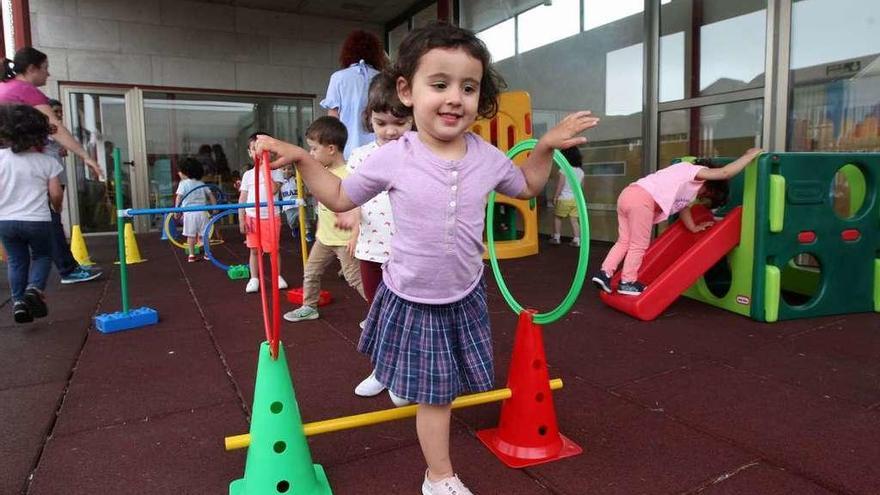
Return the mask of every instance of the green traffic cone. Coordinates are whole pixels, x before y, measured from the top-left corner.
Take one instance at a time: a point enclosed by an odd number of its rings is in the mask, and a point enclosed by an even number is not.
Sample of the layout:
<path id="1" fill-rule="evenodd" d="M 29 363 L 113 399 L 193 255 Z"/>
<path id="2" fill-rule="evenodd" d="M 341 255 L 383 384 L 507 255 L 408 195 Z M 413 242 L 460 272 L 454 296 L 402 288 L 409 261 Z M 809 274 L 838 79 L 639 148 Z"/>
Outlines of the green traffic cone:
<path id="1" fill-rule="evenodd" d="M 303 430 L 300 413 L 296 401 L 283 346 L 279 345 L 277 359 L 272 359 L 268 342 L 264 342 L 260 347 L 250 431 L 251 440 L 247 455 L 244 477 L 229 484 L 229 495 L 259 495 L 278 494 L 301 495 L 333 495 L 322 465 L 313 464 L 310 452 Z"/>

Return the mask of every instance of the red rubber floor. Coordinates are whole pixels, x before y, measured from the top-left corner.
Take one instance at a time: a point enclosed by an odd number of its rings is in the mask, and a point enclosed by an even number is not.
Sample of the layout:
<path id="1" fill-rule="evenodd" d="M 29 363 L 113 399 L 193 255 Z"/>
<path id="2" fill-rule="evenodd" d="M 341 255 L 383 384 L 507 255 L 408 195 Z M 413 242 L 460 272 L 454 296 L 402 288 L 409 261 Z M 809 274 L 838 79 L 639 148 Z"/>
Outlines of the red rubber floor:
<path id="1" fill-rule="evenodd" d="M 682 298 L 653 323 L 638 322 L 602 305 L 591 287 L 587 286 L 568 317 L 544 328 L 550 376 L 563 378 L 566 386 L 554 396 L 561 431 L 585 448 L 583 455 L 523 470 L 506 469 L 475 438 L 475 431 L 497 425 L 498 405 L 455 411 L 452 438 L 454 466 L 475 494 L 631 495 L 636 494 L 766 495 L 878 494 L 880 486 L 880 316 L 869 313 L 765 325 Z M 222 494 L 245 470 L 245 451 L 224 452 L 223 436 L 247 432 L 262 325 L 258 296 L 244 294 L 244 281 L 232 281 L 208 262 L 187 264 L 181 251 L 144 234 L 137 239 L 146 263 L 129 266 L 131 306 L 148 306 L 160 311 L 159 325 L 110 335 L 99 334 L 91 325 L 92 315 L 121 309 L 113 238 L 88 238 L 90 254 L 107 271 L 100 281 L 62 287 L 54 277 L 48 290 L 50 316 L 31 325 L 14 325 L 8 301 L 0 309 L 0 494 Z M 303 419 L 310 421 L 392 407 L 386 395 L 364 400 L 353 395 L 353 386 L 370 371 L 369 361 L 354 350 L 366 304 L 332 272 L 323 279 L 336 301 L 321 309 L 321 319 L 297 324 L 283 323 L 282 334 Z M 315 437 L 308 440 L 314 461 L 324 466 L 336 495 L 418 494 L 424 467 L 412 419 Z M 523 304 L 545 310 L 565 296 L 576 261 L 576 249 L 542 244 L 541 255 L 502 263 L 508 284 Z M 489 294 L 499 388 L 504 386 L 516 321 L 490 277 Z M 235 232 L 214 253 L 226 263 L 245 263 L 247 254 Z M 282 272 L 292 287 L 301 285 L 300 257 L 289 242 L 284 251 Z M 608 245 L 594 244 L 590 268 L 597 266 Z M 0 294 L 8 298 L 3 264 Z"/>

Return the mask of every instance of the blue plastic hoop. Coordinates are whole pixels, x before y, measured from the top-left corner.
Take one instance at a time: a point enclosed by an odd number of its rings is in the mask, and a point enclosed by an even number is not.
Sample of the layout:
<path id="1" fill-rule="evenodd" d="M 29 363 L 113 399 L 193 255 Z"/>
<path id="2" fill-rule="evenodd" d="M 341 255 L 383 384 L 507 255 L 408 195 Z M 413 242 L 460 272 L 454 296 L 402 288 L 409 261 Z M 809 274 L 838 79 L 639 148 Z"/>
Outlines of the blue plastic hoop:
<path id="1" fill-rule="evenodd" d="M 238 214 L 238 210 L 232 210 L 224 211 L 212 217 L 206 225 L 203 234 L 203 239 L 208 239 L 207 235 L 209 234 L 214 224 L 219 220 L 227 216 L 234 214 Z M 203 245 L 205 253 L 211 263 L 225 272 L 228 272 L 230 266 L 216 260 L 211 251 L 210 242 L 205 242 Z"/>

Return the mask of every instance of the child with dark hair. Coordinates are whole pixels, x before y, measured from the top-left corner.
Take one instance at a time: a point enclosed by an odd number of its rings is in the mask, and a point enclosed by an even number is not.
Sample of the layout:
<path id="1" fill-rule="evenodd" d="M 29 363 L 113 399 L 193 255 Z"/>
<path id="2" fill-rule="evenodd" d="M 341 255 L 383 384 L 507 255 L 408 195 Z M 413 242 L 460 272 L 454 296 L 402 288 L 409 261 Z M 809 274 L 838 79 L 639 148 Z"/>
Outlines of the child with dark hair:
<path id="1" fill-rule="evenodd" d="M 48 315 L 44 292 L 52 261 L 50 206 L 60 211 L 63 195 L 59 176 L 63 169 L 56 159 L 43 153 L 42 148 L 52 130 L 48 120 L 40 111 L 26 105 L 1 105 L 0 110 L 0 198 L 0 238 L 8 257 L 8 273 L 14 320 L 18 323 L 29 322 Z"/>
<path id="2" fill-rule="evenodd" d="M 178 174 L 181 179 L 176 192 L 175 207 L 201 206 L 208 204 L 216 205 L 216 199 L 210 189 L 201 180 L 204 174 L 204 170 L 201 163 L 194 158 L 189 157 L 178 163 Z M 194 262 L 198 260 L 195 254 L 195 246 L 199 243 L 209 242 L 209 240 L 201 237 L 210 217 L 207 211 L 192 211 L 183 213 L 183 235 L 187 238 L 188 262 Z"/>
<path id="3" fill-rule="evenodd" d="M 354 211 L 359 211 L 359 230 L 354 256 L 358 259 L 364 290 L 368 303 L 372 303 L 382 277 L 382 266 L 390 259 L 391 243 L 394 233 L 393 215 L 388 193 L 383 191 Z M 412 111 L 400 101 L 397 94 L 396 81 L 392 75 L 383 72 L 376 76 L 371 83 L 368 95 L 368 100 L 363 119 L 365 128 L 375 134 L 377 140 L 353 150 L 347 166 L 350 173 L 357 173 L 357 169 L 380 147 L 398 139 L 412 128 Z M 374 371 L 355 388 L 355 395 L 369 397 L 381 393 L 386 387 L 376 379 Z M 397 406 L 408 405 L 408 401 L 388 392 L 393 403 Z"/>
<path id="4" fill-rule="evenodd" d="M 572 147 L 560 151 L 571 166 L 577 181 L 576 185 L 570 183 L 566 175 L 560 173 L 556 186 L 554 197 L 554 231 L 549 243 L 557 245 L 561 243 L 562 219 L 569 218 L 572 229 L 573 235 L 570 245 L 574 247 L 580 247 L 580 234 L 579 213 L 575 202 L 574 187 L 580 187 L 584 177 L 584 173 L 582 169 L 582 157 L 578 147 Z"/>
<path id="5" fill-rule="evenodd" d="M 482 256 L 486 198 L 492 190 L 527 200 L 541 192 L 550 173 L 552 150 L 583 144 L 587 139 L 577 135 L 599 122 L 587 112 L 574 112 L 545 134 L 519 168 L 499 150 L 468 130 L 478 116 L 491 119 L 497 111 L 497 97 L 503 83 L 491 66 L 491 57 L 484 43 L 471 32 L 455 26 L 437 22 L 411 31 L 401 43 L 394 73 L 400 102 L 412 109 L 416 129 L 379 148 L 354 173 L 344 179 L 328 172 L 302 149 L 292 144 L 260 137 L 257 148 L 276 152 L 276 168 L 294 162 L 313 195 L 334 212 L 351 210 L 386 190 L 394 213 L 395 229 L 390 255 L 357 348 L 372 358 L 376 379 L 397 396 L 419 404 L 416 423 L 419 440 L 427 466 L 422 482 L 422 495 L 472 494 L 453 471 L 449 447 L 451 402 L 465 391 L 479 392 L 494 388 L 494 367 Z"/>
<path id="6" fill-rule="evenodd" d="M 245 289 L 246 294 L 259 292 L 261 281 L 258 277 L 258 255 L 260 247 L 264 254 L 271 253 L 280 241 L 281 220 L 280 222 L 281 206 L 274 209 L 277 220 L 274 224 L 270 221 L 268 207 L 261 207 L 259 220 L 256 216 L 256 211 L 254 207 L 239 209 L 239 224 L 240 232 L 246 236 L 246 245 L 249 249 L 249 262 L 250 278 Z M 259 179 L 255 173 L 256 169 L 252 167 L 243 173 L 239 187 L 239 203 L 254 203 L 256 198 L 256 187 L 260 188 L 261 203 L 271 200 L 266 193 L 267 189 L 266 181 L 261 169 Z M 278 201 L 280 188 L 285 179 L 281 170 L 272 170 L 270 179 L 272 192 L 271 198 Z M 263 131 L 256 131 L 248 137 L 248 154 L 252 161 L 258 157 L 254 147 L 258 136 L 271 136 Z M 285 279 L 279 274 L 278 283 L 279 289 L 286 289 L 288 285 Z M 257 234 L 257 222 L 260 222 L 260 235 Z M 281 256 L 278 260 L 280 270 Z"/>
<path id="7" fill-rule="evenodd" d="M 714 222 L 694 223 L 689 206 L 694 200 L 710 199 L 717 208 L 719 200 L 726 200 L 725 185 L 720 185 L 739 173 L 759 155 L 764 151 L 759 148 L 750 148 L 742 157 L 722 167 L 711 168 L 693 163 L 681 162 L 668 166 L 629 185 L 621 193 L 617 202 L 619 232 L 618 239 L 602 263 L 601 269 L 592 279 L 593 284 L 601 290 L 611 294 L 611 278 L 622 261 L 623 265 L 618 292 L 627 295 L 638 296 L 644 291 L 645 285 L 638 281 L 638 274 L 645 252 L 650 244 L 653 225 L 666 219 L 671 215 L 680 212 L 680 219 L 690 232 L 699 232 L 711 227 Z"/>
<path id="8" fill-rule="evenodd" d="M 336 259 L 340 261 L 343 275 L 348 284 L 366 299 L 363 287 L 358 263 L 353 257 L 357 234 L 337 227 L 337 215 L 320 202 L 317 205 L 318 219 L 316 239 L 311 248 L 304 272 L 303 293 L 302 306 L 285 314 L 283 319 L 293 322 L 318 319 L 319 314 L 317 310 L 321 287 L 321 277 L 329 265 Z M 348 135 L 345 127 L 337 118 L 326 116 L 314 121 L 306 131 L 306 137 L 310 155 L 335 177 L 344 178 L 348 173 L 342 151 Z"/>
<path id="9" fill-rule="evenodd" d="M 371 81 L 386 66 L 386 58 L 382 43 L 375 34 L 361 30 L 355 30 L 350 33 L 343 44 L 339 59 L 341 69 L 331 75 L 325 98 L 320 103 L 321 107 L 328 110 L 328 115 L 339 118 L 347 128 L 348 136 L 343 155 L 344 159 L 348 160 L 352 150 L 373 140 L 373 136 L 359 125 L 363 109 L 366 103 L 368 88 Z"/>

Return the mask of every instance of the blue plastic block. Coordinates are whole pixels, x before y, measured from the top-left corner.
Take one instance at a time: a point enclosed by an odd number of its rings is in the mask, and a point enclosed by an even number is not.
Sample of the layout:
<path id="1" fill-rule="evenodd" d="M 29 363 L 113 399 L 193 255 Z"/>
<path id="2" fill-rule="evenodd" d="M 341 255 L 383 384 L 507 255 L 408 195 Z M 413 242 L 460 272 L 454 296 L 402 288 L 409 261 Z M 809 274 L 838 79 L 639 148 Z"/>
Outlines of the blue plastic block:
<path id="1" fill-rule="evenodd" d="M 95 316 L 94 320 L 96 328 L 103 333 L 112 333 L 141 327 L 156 324 L 159 320 L 159 316 L 156 310 L 146 307 L 133 309 L 126 313 L 122 312 L 106 313 Z"/>

